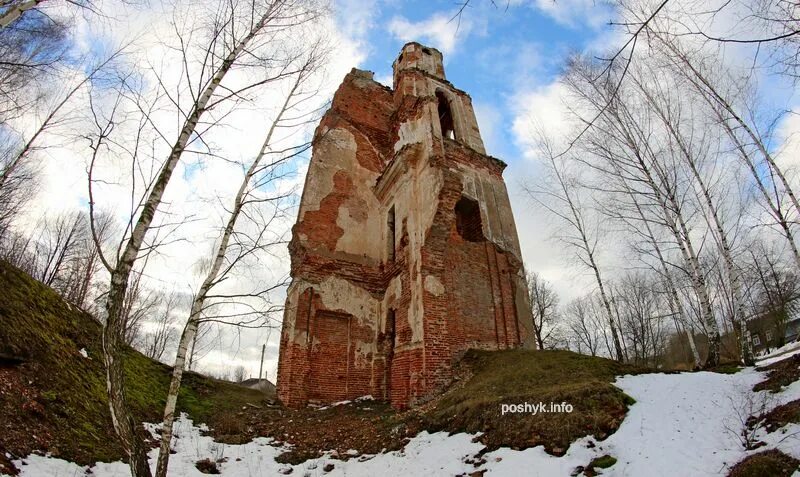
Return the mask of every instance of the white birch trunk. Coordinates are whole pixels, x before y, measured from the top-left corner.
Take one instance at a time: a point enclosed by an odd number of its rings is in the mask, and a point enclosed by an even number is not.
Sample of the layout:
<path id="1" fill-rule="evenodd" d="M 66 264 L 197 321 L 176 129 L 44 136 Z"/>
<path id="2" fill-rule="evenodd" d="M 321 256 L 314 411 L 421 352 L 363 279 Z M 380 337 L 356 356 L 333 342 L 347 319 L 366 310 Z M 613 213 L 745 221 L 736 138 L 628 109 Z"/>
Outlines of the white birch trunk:
<path id="1" fill-rule="evenodd" d="M 272 124 L 258 154 L 244 176 L 233 202 L 233 206 L 209 270 L 193 300 L 189 318 L 181 336 L 175 362 L 164 412 L 160 447 L 156 473 L 156 477 L 163 477 L 167 475 L 168 466 L 177 399 L 180 388 L 188 350 L 191 343 L 195 340 L 198 327 L 208 293 L 220 281 L 220 273 L 238 219 L 241 213 L 250 183 L 258 171 L 262 161 L 270 147 L 273 135 L 303 79 L 302 71 L 285 100 L 281 109 Z"/>
<path id="2" fill-rule="evenodd" d="M 146 200 L 132 233 L 116 266 L 111 273 L 111 283 L 106 301 L 107 321 L 103 335 L 103 350 L 107 373 L 107 387 L 110 409 L 115 431 L 119 437 L 124 450 L 130 457 L 131 474 L 135 477 L 150 477 L 151 473 L 147 460 L 146 449 L 138 433 L 140 427 L 131 415 L 125 402 L 123 360 L 121 343 L 123 330 L 122 308 L 130 274 L 172 174 L 214 93 L 227 73 L 246 46 L 264 25 L 268 17 L 266 14 L 226 57 L 194 105 L 166 162 L 163 167 Z"/>

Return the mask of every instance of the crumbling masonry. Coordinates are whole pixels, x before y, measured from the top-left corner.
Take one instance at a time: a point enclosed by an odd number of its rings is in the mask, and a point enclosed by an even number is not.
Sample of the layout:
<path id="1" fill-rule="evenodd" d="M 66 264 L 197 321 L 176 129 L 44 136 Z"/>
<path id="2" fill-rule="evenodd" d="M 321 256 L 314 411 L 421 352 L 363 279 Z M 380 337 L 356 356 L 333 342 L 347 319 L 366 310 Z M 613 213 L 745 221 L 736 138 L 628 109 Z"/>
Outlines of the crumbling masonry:
<path id="1" fill-rule="evenodd" d="M 281 340 L 277 395 L 286 405 L 297 406 L 311 402 L 326 403 L 368 395 L 389 401 L 400 409 L 429 399 L 450 383 L 453 365 L 468 348 L 503 349 L 525 344 L 532 334 L 528 298 L 516 229 L 502 173 L 505 163 L 486 154 L 469 96 L 446 81 L 440 51 L 409 42 L 395 62 L 393 90 L 373 81 L 373 73 L 354 69 L 345 78 L 316 131 L 311 160 L 290 247 L 292 280 L 288 293 Z"/>

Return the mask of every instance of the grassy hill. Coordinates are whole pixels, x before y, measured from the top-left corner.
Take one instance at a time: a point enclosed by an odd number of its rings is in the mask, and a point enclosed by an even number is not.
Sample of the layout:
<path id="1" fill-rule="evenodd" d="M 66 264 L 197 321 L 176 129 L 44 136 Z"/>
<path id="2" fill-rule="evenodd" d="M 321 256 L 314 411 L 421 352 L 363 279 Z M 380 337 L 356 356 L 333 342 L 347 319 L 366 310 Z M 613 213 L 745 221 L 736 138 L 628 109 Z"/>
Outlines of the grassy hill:
<path id="1" fill-rule="evenodd" d="M 425 405 L 399 414 L 384 404 L 365 402 L 318 411 L 311 408 L 296 409 L 259 405 L 264 398 L 263 393 L 187 372 L 177 407 L 199 422 L 209 423 L 216 438 L 239 444 L 259 435 L 268 436 L 295 445 L 283 460 L 296 463 L 315 456 L 323 449 L 335 449 L 344 454 L 350 448 L 369 453 L 398 448 L 419 431 L 482 432 L 481 439 L 489 449 L 505 446 L 521 449 L 543 444 L 550 453 L 561 455 L 576 438 L 592 434 L 600 440 L 617 430 L 632 400 L 612 384 L 616 376 L 647 371 L 602 358 L 589 357 L 566 351 L 507 350 L 495 352 L 469 351 L 457 366 L 458 379 L 448 391 Z M 121 459 L 122 455 L 114 437 L 107 405 L 100 339 L 101 327 L 93 317 L 63 301 L 56 293 L 12 266 L 0 261 L 0 459 L 22 457 L 39 450 L 81 464 Z M 130 349 L 126 361 L 128 400 L 136 416 L 144 422 L 160 422 L 171 369 Z M 501 413 L 503 404 L 563 403 L 571 404 L 573 412 L 533 413 Z M 0 472 L 8 470 L 9 462 L 0 460 Z"/>
<path id="2" fill-rule="evenodd" d="M 363 401 L 322 409 L 251 408 L 237 415 L 236 426 L 212 429 L 215 437 L 229 443 L 241 443 L 258 436 L 270 437 L 293 445 L 291 449 L 280 457 L 278 461 L 295 464 L 320 456 L 323 450 L 333 450 L 345 457 L 350 448 L 369 455 L 402 448 L 407 440 L 423 430 L 436 431 L 482 433 L 479 439 L 491 450 L 501 447 L 523 449 L 541 445 L 551 454 L 560 455 L 578 438 L 592 434 L 601 440 L 615 432 L 622 422 L 633 399 L 612 384 L 619 375 L 640 373 L 649 371 L 602 358 L 582 355 L 567 351 L 536 351 L 515 349 L 502 351 L 469 351 L 457 366 L 456 373 L 459 377 L 447 391 L 430 402 L 402 413 L 395 412 L 384 403 Z M 570 403 L 572 412 L 530 413 L 502 413 L 502 404 L 545 403 Z"/>
<path id="3" fill-rule="evenodd" d="M 9 463 L 5 456 L 22 457 L 34 451 L 43 451 L 82 464 L 120 459 L 122 455 L 114 437 L 106 396 L 104 370 L 101 353 L 101 326 L 92 316 L 66 303 L 53 291 L 7 263 L 0 261 L 0 467 L 0 473 L 9 471 Z M 262 393 L 232 384 L 207 378 L 194 373 L 186 373 L 177 408 L 187 412 L 197 421 L 204 422 L 215 415 L 239 409 L 247 403 L 256 403 L 264 399 Z M 129 403 L 138 419 L 149 422 L 160 422 L 168 386 L 171 368 L 148 358 L 131 349 L 126 355 L 126 381 Z"/>
<path id="4" fill-rule="evenodd" d="M 482 432 L 481 440 L 490 449 L 505 446 L 520 449 L 543 444 L 548 452 L 558 455 L 564 453 L 571 442 L 582 436 L 592 435 L 602 440 L 618 428 L 633 400 L 611 384 L 618 375 L 643 373 L 649 371 L 607 359 L 588 356 L 561 350 L 532 351 L 515 349 L 495 352 L 469 351 L 459 364 L 466 374 L 461 385 L 455 385 L 422 413 L 428 427 L 455 432 Z M 502 405 L 569 404 L 569 410 L 556 408 L 554 412 L 515 412 L 507 407 L 504 414 Z"/>

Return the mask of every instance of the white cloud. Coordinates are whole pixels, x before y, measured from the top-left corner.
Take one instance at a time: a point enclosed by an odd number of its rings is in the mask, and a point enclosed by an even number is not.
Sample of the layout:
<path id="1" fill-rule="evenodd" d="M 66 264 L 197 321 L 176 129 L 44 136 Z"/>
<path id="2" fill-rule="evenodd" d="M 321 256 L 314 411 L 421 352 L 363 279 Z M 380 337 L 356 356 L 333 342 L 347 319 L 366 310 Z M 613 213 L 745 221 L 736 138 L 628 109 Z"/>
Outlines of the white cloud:
<path id="1" fill-rule="evenodd" d="M 472 30 L 474 25 L 470 18 L 462 16 L 460 21 L 453 18 L 453 13 L 438 12 L 423 21 L 413 22 L 401 16 L 396 16 L 389 21 L 387 29 L 393 36 L 403 41 L 419 41 L 429 46 L 439 49 L 444 55 L 448 55 L 455 51 L 458 42 L 467 38 Z"/>
<path id="2" fill-rule="evenodd" d="M 550 138 L 564 138 L 573 126 L 565 101 L 566 89 L 563 84 L 557 80 L 552 83 L 526 91 L 521 91 L 514 95 L 512 102 L 514 111 L 513 130 L 515 141 L 526 159 L 532 159 L 536 156 L 535 149 L 536 138 L 539 133 L 544 133 Z"/>
<path id="3" fill-rule="evenodd" d="M 491 155 L 495 152 L 500 150 L 501 146 L 500 142 L 502 139 L 498 128 L 502 127 L 503 118 L 499 109 L 495 106 L 489 103 L 481 102 L 477 101 L 472 103 L 479 126 L 479 128 L 487 153 Z"/>
<path id="4" fill-rule="evenodd" d="M 235 161 L 249 161 L 261 145 L 271 113 L 282 97 L 280 84 L 258 90 L 251 100 L 224 117 L 224 125 L 207 133 L 204 138 L 224 160 L 186 153 L 172 177 L 156 220 L 192 218 L 170 237 L 174 242 L 162 247 L 149 260 L 146 276 L 150 287 L 190 293 L 197 288 L 199 265 L 213 248 L 226 213 L 224 209 L 237 189 L 244 171 Z M 106 13 L 117 20 L 92 21 L 80 17 L 76 20 L 77 48 L 80 52 L 97 54 L 98 45 L 124 42 L 128 38 L 137 37 L 136 47 L 127 58 L 148 79 L 150 88 L 156 84 L 148 65 L 158 69 L 171 95 L 180 90 L 183 109 L 189 96 L 173 51 L 165 43 L 174 41 L 172 22 L 178 18 L 165 11 L 173 7 L 155 3 L 151 8 L 139 8 L 133 15 L 128 4 L 115 4 Z M 88 140 L 64 141 L 70 135 L 58 130 L 48 141 L 59 141 L 59 146 L 46 149 L 36 156 L 41 162 L 41 188 L 19 225 L 30 232 L 40 216 L 85 207 L 88 201 L 86 169 L 89 156 Z M 311 42 L 316 35 L 328 38 L 334 46 L 317 103 L 306 105 L 310 111 L 330 98 L 343 76 L 366 58 L 365 37 L 374 22 L 374 2 L 347 1 L 339 16 L 325 18 L 303 39 Z M 200 359 L 200 369 L 218 370 L 241 364 L 253 375 L 257 374 L 261 343 L 267 339 L 267 329 L 239 333 L 233 327 L 223 328 L 214 352 Z M 97 177 L 107 182 L 97 184 L 95 200 L 99 208 L 113 212 L 121 222 L 126 220 L 130 207 L 130 162 L 105 154 L 96 168 Z M 253 290 L 287 274 L 289 265 L 286 247 L 282 245 L 259 259 L 251 271 L 222 283 L 220 292 Z M 164 98 L 152 119 L 158 124 L 165 139 L 152 138 L 153 152 L 148 141 L 145 157 L 151 152 L 155 160 L 147 172 L 153 175 L 175 135 L 181 118 L 172 103 Z M 307 165 L 301 158 L 292 164 L 293 173 L 274 184 L 277 190 L 285 191 L 294 189 L 299 195 Z M 248 81 L 248 74 L 234 71 L 225 80 L 228 87 Z M 275 234 L 288 234 L 293 221 L 293 217 L 277 223 Z M 267 367 L 273 381 L 277 355 L 268 348 Z M 122 138 L 130 138 L 136 123 L 117 125 Z M 86 133 L 92 126 L 79 122 L 70 122 L 70 128 Z M 279 340 L 279 329 L 269 334 L 270 347 L 274 350 Z M 87 118 L 86 101 L 83 97 L 75 106 Z M 283 290 L 273 294 L 273 304 L 283 304 Z M 213 113 L 221 117 L 230 111 L 214 110 L 203 119 L 209 120 Z M 310 124 L 302 134 L 309 135 L 314 131 Z M 202 43 L 198 35 L 189 40 Z M 136 177 L 140 188 L 143 178 Z"/>
<path id="5" fill-rule="evenodd" d="M 513 6 L 519 6 L 529 4 L 562 25 L 574 28 L 586 25 L 594 29 L 598 29 L 611 20 L 611 8 L 607 2 L 591 0 L 511 0 L 510 4 Z"/>

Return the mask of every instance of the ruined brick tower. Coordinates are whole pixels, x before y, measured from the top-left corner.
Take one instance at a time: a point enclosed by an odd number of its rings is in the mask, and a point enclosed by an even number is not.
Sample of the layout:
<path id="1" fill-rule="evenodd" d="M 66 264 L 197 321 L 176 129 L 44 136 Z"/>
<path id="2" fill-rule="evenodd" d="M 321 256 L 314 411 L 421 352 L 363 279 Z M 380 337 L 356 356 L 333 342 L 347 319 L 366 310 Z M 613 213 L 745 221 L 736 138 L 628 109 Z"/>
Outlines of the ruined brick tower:
<path id="1" fill-rule="evenodd" d="M 394 63 L 393 90 L 373 81 L 373 73 L 354 69 L 345 78 L 315 133 L 312 156 L 290 247 L 292 280 L 288 293 L 282 333 L 278 374 L 278 398 L 291 407 L 312 402 L 327 403 L 367 395 L 387 400 L 399 409 L 430 399 L 451 381 L 453 364 L 468 348 L 501 349 L 519 346 L 531 337 L 530 309 L 516 229 L 502 173 L 505 163 L 486 154 L 470 98 L 446 80 L 440 51 L 409 42 Z"/>

